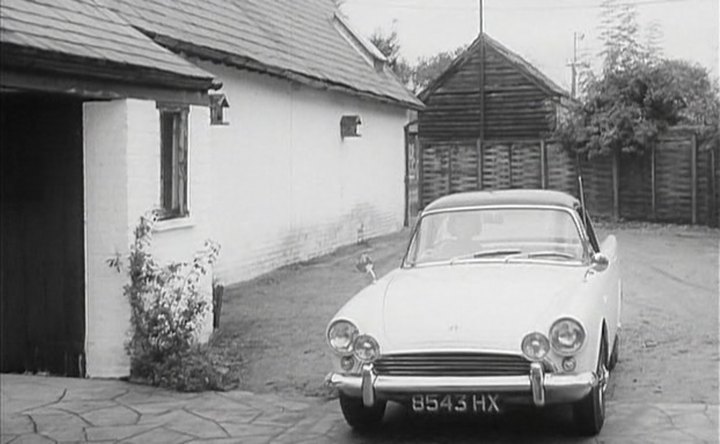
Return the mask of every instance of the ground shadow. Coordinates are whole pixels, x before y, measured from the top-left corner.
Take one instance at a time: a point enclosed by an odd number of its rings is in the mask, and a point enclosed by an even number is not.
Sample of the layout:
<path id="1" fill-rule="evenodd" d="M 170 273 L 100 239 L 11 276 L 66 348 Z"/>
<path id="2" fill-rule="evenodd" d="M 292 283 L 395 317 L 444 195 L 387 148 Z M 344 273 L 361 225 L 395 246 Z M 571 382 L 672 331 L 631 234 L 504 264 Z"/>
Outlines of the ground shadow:
<path id="1" fill-rule="evenodd" d="M 570 443 L 595 442 L 595 439 L 579 436 L 573 425 L 571 409 L 567 406 L 553 406 L 537 409 L 531 407 L 514 409 L 498 416 L 432 416 L 415 414 L 402 406 L 395 404 L 389 404 L 382 426 L 379 430 L 368 433 L 358 433 L 347 428 L 346 442 L 396 443 L 401 442 L 426 443 L 478 443 L 508 442 L 519 443 Z"/>

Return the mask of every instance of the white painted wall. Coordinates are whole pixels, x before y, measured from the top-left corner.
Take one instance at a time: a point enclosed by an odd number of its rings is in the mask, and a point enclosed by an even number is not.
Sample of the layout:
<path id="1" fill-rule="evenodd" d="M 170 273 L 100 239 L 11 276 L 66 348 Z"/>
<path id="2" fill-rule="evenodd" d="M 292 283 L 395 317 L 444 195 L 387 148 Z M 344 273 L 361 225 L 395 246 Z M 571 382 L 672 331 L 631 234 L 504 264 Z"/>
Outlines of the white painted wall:
<path id="1" fill-rule="evenodd" d="M 123 347 L 129 330 L 129 306 L 121 288 L 129 281 L 126 273 L 118 273 L 107 266 L 107 259 L 119 252 L 126 259 L 134 231 L 141 215 L 159 206 L 160 196 L 160 148 L 159 115 L 154 101 L 118 100 L 110 102 L 89 102 L 84 105 L 84 127 L 86 199 L 87 340 L 87 374 L 91 377 L 117 377 L 129 374 L 129 362 Z M 192 107 L 189 116 L 190 205 L 191 219 L 160 222 L 153 236 L 153 253 L 160 264 L 181 260 L 189 261 L 208 237 L 207 226 L 211 191 L 210 185 L 208 129 L 209 113 L 205 107 Z M 201 338 L 206 339 L 212 329 L 210 312 L 205 320 Z M 211 303 L 211 281 L 207 280 L 203 286 L 206 298 Z"/>
<path id="2" fill-rule="evenodd" d="M 106 262 L 115 252 L 126 254 L 129 243 L 127 220 L 127 103 L 123 100 L 108 102 L 86 102 L 83 109 L 84 149 L 86 261 L 86 358 L 88 375 L 102 377 L 127 375 L 129 363 L 123 345 L 128 326 L 129 308 L 122 289 L 127 277 L 109 268 Z"/>
<path id="3" fill-rule="evenodd" d="M 213 173 L 210 169 L 209 157 L 211 153 L 208 137 L 209 127 L 209 108 L 192 106 L 188 115 L 189 217 L 159 222 L 153 235 L 153 255 L 160 265 L 176 261 L 191 261 L 196 252 L 203 247 L 205 240 L 209 238 L 208 223 L 212 191 L 210 187 L 210 179 Z M 132 231 L 139 221 L 140 216 L 155 208 L 159 208 L 161 184 L 160 168 L 160 118 L 156 103 L 151 101 L 128 100 L 128 218 L 127 223 L 132 235 Z M 200 333 L 201 340 L 206 341 L 212 331 L 212 314 L 210 308 L 204 321 L 204 327 Z M 207 303 L 212 307 L 212 276 L 201 285 Z"/>
<path id="4" fill-rule="evenodd" d="M 283 265 L 311 258 L 347 244 L 401 229 L 404 218 L 404 125 L 407 119 L 405 110 L 341 94 L 307 88 L 269 77 L 209 64 L 201 66 L 222 79 L 230 104 L 230 126 L 209 126 L 209 109 L 192 106 L 189 117 L 189 196 L 190 218 L 161 222 L 153 236 L 153 252 L 160 263 L 190 259 L 208 237 L 218 241 L 223 248 L 214 274 L 227 284 L 245 280 Z M 123 347 L 129 328 L 129 307 L 122 290 L 128 277 L 109 268 L 106 260 L 118 252 L 125 258 L 139 217 L 160 204 L 160 145 L 159 114 L 154 101 L 119 100 L 84 104 L 87 260 L 87 374 L 92 377 L 115 377 L 128 375 L 129 363 Z M 343 140 L 340 136 L 340 118 L 347 113 L 362 116 L 362 138 Z M 210 316 L 206 318 L 202 338 L 207 338 L 212 329 Z M 205 282 L 205 295 L 211 303 L 211 280 Z"/>
<path id="5" fill-rule="evenodd" d="M 213 184 L 211 216 L 209 223 L 212 236 L 223 245 L 216 273 L 226 284 L 248 279 L 278 267 L 329 252 L 340 246 L 357 242 L 359 237 L 368 238 L 401 230 L 404 220 L 404 125 L 407 120 L 405 109 L 356 98 L 349 95 L 307 88 L 267 76 L 206 63 L 199 66 L 220 78 L 229 101 L 230 125 L 212 126 L 210 132 Z M 356 114 L 362 117 L 362 137 L 343 140 L 340 135 L 340 118 L 346 114 Z"/>

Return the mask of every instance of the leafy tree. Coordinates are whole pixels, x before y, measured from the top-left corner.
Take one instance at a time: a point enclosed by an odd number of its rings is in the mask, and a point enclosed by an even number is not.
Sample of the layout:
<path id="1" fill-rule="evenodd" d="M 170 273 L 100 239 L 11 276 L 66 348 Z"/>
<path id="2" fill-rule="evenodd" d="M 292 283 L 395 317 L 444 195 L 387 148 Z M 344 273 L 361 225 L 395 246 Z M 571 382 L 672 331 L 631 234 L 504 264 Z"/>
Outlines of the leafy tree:
<path id="1" fill-rule="evenodd" d="M 662 59 L 659 51 L 639 43 L 640 29 L 637 24 L 637 15 L 632 7 L 614 0 L 604 0 L 601 24 L 601 38 L 604 44 L 602 55 L 604 59 L 601 74 L 586 73 L 581 82 L 582 94 L 579 101 L 570 105 L 558 123 L 555 135 L 566 148 L 592 156 L 614 152 L 641 153 L 655 141 L 661 132 L 672 126 L 681 125 L 702 125 L 703 136 L 717 135 L 720 104 L 717 82 L 711 79 L 706 69 L 683 61 Z"/>
<path id="2" fill-rule="evenodd" d="M 414 67 L 414 73 L 413 82 L 415 93 L 424 89 L 444 72 L 450 65 L 467 47 L 467 44 L 452 51 L 441 52 L 431 57 L 421 57 Z"/>
<path id="3" fill-rule="evenodd" d="M 662 29 L 660 23 L 656 21 L 651 22 L 644 35 L 645 40 L 644 44 L 648 53 L 651 58 L 660 59 L 664 56 L 662 47 L 663 35 Z"/>
<path id="4" fill-rule="evenodd" d="M 370 37 L 370 42 L 375 45 L 378 49 L 388 60 L 388 65 L 399 79 L 404 84 L 412 89 L 411 85 L 413 84 L 414 74 L 414 67 L 409 64 L 404 58 L 400 58 L 400 45 L 397 30 L 393 30 L 388 34 L 377 28 Z"/>
<path id="5" fill-rule="evenodd" d="M 388 60 L 388 63 L 391 68 L 395 66 L 398 60 L 400 49 L 399 38 L 396 30 L 392 30 L 390 34 L 386 34 L 378 28 L 373 33 L 370 37 L 370 40 Z"/>
<path id="6" fill-rule="evenodd" d="M 404 58 L 400 58 L 395 62 L 394 66 L 390 66 L 395 74 L 404 85 L 409 89 L 414 92 L 416 92 L 415 83 L 416 74 L 415 70 L 416 68 L 405 60 Z"/>
<path id="7" fill-rule="evenodd" d="M 430 83 L 447 69 L 454 59 L 464 51 L 467 46 L 462 46 L 452 51 L 441 52 L 431 57 L 424 57 L 419 59 L 416 63 L 412 64 L 405 59 L 400 57 L 400 52 L 401 48 L 397 31 L 393 29 L 390 33 L 386 33 L 379 29 L 376 29 L 369 39 L 373 43 L 388 60 L 388 65 L 403 83 L 411 90 L 416 93 L 427 87 Z"/>
<path id="8" fill-rule="evenodd" d="M 637 63 L 641 63 L 647 59 L 648 55 L 646 50 L 639 42 L 640 29 L 637 18 L 637 12 L 633 4 L 623 3 L 619 0 L 604 0 L 601 4 L 600 39 L 603 44 L 603 48 L 600 54 L 605 61 L 604 68 L 616 68 L 621 67 L 626 68 Z"/>

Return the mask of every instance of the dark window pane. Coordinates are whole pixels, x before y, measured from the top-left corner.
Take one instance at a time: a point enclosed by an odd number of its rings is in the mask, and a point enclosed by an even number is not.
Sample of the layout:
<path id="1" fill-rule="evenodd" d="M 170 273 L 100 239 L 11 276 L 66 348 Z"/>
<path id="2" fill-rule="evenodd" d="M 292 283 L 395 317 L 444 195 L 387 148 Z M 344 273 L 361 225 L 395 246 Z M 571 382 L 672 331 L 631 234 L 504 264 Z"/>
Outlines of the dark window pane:
<path id="1" fill-rule="evenodd" d="M 161 197 L 161 219 L 185 216 L 188 214 L 187 203 L 187 117 L 188 112 L 187 108 L 176 109 L 160 109 L 161 160 Z"/>
<path id="2" fill-rule="evenodd" d="M 174 113 L 166 112 L 161 112 L 161 205 L 164 217 L 172 215 L 173 209 L 172 201 L 173 189 L 173 171 L 174 131 L 174 122 L 175 118 Z"/>

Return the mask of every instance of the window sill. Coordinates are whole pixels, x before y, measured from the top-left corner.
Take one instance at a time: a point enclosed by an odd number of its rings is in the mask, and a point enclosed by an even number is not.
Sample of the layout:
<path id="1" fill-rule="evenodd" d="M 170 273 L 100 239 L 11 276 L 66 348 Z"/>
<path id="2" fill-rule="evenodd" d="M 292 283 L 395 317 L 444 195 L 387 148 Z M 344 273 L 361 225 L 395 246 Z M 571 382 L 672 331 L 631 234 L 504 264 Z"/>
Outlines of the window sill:
<path id="1" fill-rule="evenodd" d="M 195 226 L 195 223 L 191 216 L 176 218 L 171 219 L 159 220 L 156 224 L 153 230 L 155 232 L 163 232 L 191 228 Z"/>

